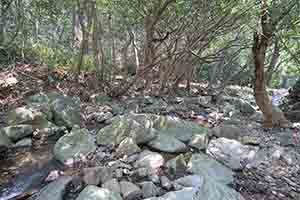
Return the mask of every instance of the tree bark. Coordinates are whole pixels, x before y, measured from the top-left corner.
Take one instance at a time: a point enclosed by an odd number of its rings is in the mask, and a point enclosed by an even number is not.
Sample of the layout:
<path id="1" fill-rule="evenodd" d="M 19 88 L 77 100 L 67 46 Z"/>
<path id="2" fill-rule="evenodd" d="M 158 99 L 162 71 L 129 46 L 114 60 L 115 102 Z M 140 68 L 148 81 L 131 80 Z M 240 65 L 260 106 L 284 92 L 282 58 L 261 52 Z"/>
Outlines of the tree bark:
<path id="1" fill-rule="evenodd" d="M 273 34 L 273 30 L 271 25 L 269 22 L 270 20 L 267 11 L 268 8 L 266 0 L 263 0 L 261 8 L 261 18 L 260 22 L 262 29 L 262 33 L 254 32 L 254 41 L 252 49 L 255 67 L 255 76 L 254 89 L 255 99 L 258 106 L 261 110 L 264 116 L 264 126 L 269 128 L 277 126 L 281 127 L 285 127 L 289 125 L 288 121 L 287 121 L 282 112 L 277 108 L 273 107 L 269 97 L 266 89 L 265 78 L 264 64 L 266 55 L 266 51 L 268 47 L 269 42 Z"/>

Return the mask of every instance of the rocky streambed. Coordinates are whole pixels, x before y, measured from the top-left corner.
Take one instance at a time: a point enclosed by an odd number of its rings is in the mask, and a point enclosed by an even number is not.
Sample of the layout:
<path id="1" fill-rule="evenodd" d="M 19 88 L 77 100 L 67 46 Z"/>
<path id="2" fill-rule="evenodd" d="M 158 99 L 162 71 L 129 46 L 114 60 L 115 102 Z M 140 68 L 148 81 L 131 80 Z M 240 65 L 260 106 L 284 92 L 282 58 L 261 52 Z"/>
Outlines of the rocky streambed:
<path id="1" fill-rule="evenodd" d="M 7 125 L 0 130 L 1 178 L 0 199 L 41 199 L 66 200 L 70 199 L 85 200 L 103 199 L 126 200 L 144 199 L 153 200 L 203 200 L 219 200 L 266 199 L 300 199 L 300 168 L 299 136 L 296 129 L 262 130 L 261 125 L 261 116 L 249 102 L 236 97 L 226 97 L 220 105 L 211 105 L 208 97 L 198 97 L 170 99 L 161 99 L 141 97 L 127 100 L 127 104 L 116 103 L 102 97 L 97 100 L 98 107 L 86 106 L 82 107 L 79 99 L 55 93 L 36 95 L 29 98 L 26 105 L 12 110 L 8 115 Z M 219 120 L 215 110 L 222 109 L 223 120 Z M 87 124 L 97 124 L 97 126 L 87 126 Z"/>

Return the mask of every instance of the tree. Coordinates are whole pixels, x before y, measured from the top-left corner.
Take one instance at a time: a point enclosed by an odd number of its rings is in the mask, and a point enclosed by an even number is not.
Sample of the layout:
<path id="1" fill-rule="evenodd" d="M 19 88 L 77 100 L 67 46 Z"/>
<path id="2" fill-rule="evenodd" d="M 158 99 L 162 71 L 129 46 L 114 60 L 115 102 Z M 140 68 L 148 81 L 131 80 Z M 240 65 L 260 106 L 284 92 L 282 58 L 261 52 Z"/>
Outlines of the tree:
<path id="1" fill-rule="evenodd" d="M 273 34 L 273 25 L 271 22 L 270 16 L 268 12 L 268 5 L 266 0 L 262 0 L 261 5 L 261 13 L 260 20 L 261 32 L 255 31 L 253 39 L 253 45 L 252 50 L 255 67 L 255 74 L 254 91 L 256 103 L 263 113 L 264 117 L 264 123 L 265 127 L 271 127 L 278 126 L 283 127 L 288 126 L 288 122 L 284 116 L 281 110 L 274 108 L 271 102 L 266 89 L 265 76 L 265 61 L 267 49 L 272 38 Z"/>

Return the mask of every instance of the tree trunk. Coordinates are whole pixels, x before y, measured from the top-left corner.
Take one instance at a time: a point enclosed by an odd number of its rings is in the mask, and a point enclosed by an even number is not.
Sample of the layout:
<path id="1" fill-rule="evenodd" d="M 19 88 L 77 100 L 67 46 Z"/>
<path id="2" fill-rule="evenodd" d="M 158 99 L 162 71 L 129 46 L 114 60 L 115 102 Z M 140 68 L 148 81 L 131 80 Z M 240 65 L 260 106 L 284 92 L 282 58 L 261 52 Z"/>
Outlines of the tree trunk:
<path id="1" fill-rule="evenodd" d="M 139 72 L 140 68 L 140 62 L 139 58 L 138 49 L 136 42 L 136 35 L 134 30 L 130 31 L 129 32 L 132 42 L 132 46 L 135 58 L 136 70 L 136 75 Z"/>
<path id="2" fill-rule="evenodd" d="M 104 62 L 103 64 L 104 59 L 104 55 L 102 47 L 102 41 L 101 24 L 99 19 L 98 18 L 97 13 L 96 2 L 93 2 L 92 14 L 93 20 L 92 42 L 94 58 L 94 64 L 96 69 L 98 84 L 102 84 L 104 80 L 104 73 L 103 68 Z"/>
<path id="3" fill-rule="evenodd" d="M 270 128 L 275 126 L 284 127 L 288 126 L 288 122 L 281 111 L 277 108 L 273 107 L 267 92 L 265 82 L 264 61 L 265 63 L 266 52 L 268 45 L 273 33 L 272 26 L 267 22 L 269 21 L 267 11 L 267 5 L 266 0 L 263 0 L 262 3 L 261 21 L 262 33 L 260 34 L 256 32 L 254 34 L 254 43 L 252 49 L 255 67 L 255 78 L 254 89 L 255 99 L 258 106 L 261 110 L 264 116 L 264 126 Z"/>
<path id="4" fill-rule="evenodd" d="M 273 74 L 276 70 L 280 55 L 280 51 L 279 40 L 277 39 L 276 38 L 273 51 L 270 63 L 267 70 L 266 74 L 267 78 L 266 81 L 266 85 L 270 86 Z"/>

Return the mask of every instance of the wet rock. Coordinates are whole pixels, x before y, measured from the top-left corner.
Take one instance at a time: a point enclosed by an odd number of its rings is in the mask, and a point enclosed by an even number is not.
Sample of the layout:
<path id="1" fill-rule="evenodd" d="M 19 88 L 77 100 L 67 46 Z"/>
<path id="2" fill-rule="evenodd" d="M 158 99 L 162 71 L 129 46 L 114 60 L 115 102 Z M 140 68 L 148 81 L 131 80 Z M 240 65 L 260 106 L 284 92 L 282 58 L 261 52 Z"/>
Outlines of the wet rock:
<path id="1" fill-rule="evenodd" d="M 172 188 L 172 182 L 165 176 L 161 176 L 160 179 L 161 185 L 164 189 L 169 190 Z"/>
<path id="2" fill-rule="evenodd" d="M 196 175 L 188 175 L 190 176 L 185 176 L 174 181 L 174 183 L 180 185 L 184 187 L 202 187 L 204 182 L 204 178 L 202 176 Z"/>
<path id="3" fill-rule="evenodd" d="M 55 200 L 63 200 L 63 195 L 64 195 L 67 184 L 72 180 L 72 177 L 60 177 L 60 178 L 50 183 L 40 190 L 37 194 L 30 198 L 28 199 L 31 200 L 44 200 L 48 199 Z"/>
<path id="4" fill-rule="evenodd" d="M 244 145 L 237 141 L 224 138 L 219 138 L 211 141 L 207 149 L 207 154 L 208 154 L 215 158 L 229 167 L 234 170 L 241 169 L 254 158 L 255 155 L 258 150 L 256 147 L 252 147 Z"/>
<path id="5" fill-rule="evenodd" d="M 117 158 L 118 157 L 122 157 L 120 156 L 125 155 L 129 156 L 135 153 L 137 153 L 141 151 L 141 150 L 138 146 L 134 141 L 132 138 L 127 137 L 127 138 L 124 139 L 119 145 L 116 151 Z"/>
<path id="6" fill-rule="evenodd" d="M 120 185 L 117 179 L 112 179 L 107 181 L 104 183 L 103 183 L 102 187 L 114 192 L 119 193 L 121 193 L 121 190 Z"/>
<path id="7" fill-rule="evenodd" d="M 150 171 L 153 172 L 157 171 L 161 166 L 163 166 L 165 161 L 162 155 L 158 153 L 149 151 L 150 150 L 146 150 L 141 153 L 140 152 L 139 159 L 135 162 L 134 166 L 137 168 L 145 167 L 146 168 Z"/>
<path id="8" fill-rule="evenodd" d="M 60 96 L 52 102 L 50 106 L 52 111 L 55 124 L 59 126 L 65 126 L 70 128 L 74 126 L 75 125 L 80 125 L 80 101 L 81 100 L 66 96 Z"/>
<path id="9" fill-rule="evenodd" d="M 180 154 L 180 155 L 170 160 L 166 163 L 166 167 L 167 167 L 170 174 L 182 174 L 186 171 L 187 167 L 187 163 L 186 162 L 183 154 Z"/>
<path id="10" fill-rule="evenodd" d="M 59 139 L 56 143 L 54 148 L 54 152 L 55 158 L 63 163 L 69 159 L 71 159 L 80 158 L 80 154 L 85 155 L 96 150 L 96 146 L 91 135 L 90 135 L 86 129 L 84 129 L 74 128 L 71 132 L 65 135 Z"/>
<path id="11" fill-rule="evenodd" d="M 152 182 L 143 182 L 139 185 L 141 185 L 142 189 L 143 198 L 148 198 L 157 196 L 160 192 L 159 188 Z"/>
<path id="12" fill-rule="evenodd" d="M 140 188 L 134 184 L 130 182 L 125 181 L 121 181 L 120 184 L 121 189 L 121 193 L 124 199 L 127 200 L 132 200 L 140 198 L 142 196 L 142 192 Z"/>
<path id="13" fill-rule="evenodd" d="M 120 195 L 120 194 L 113 192 L 107 189 L 96 187 L 98 186 L 94 186 L 90 185 L 91 186 L 87 186 L 79 195 L 76 199 L 77 200 L 122 200 L 122 198 Z"/>
<path id="14" fill-rule="evenodd" d="M 188 164 L 188 171 L 194 174 L 196 174 L 202 176 L 207 175 L 210 179 L 214 179 L 214 180 L 225 184 L 229 184 L 233 182 L 233 172 L 228 168 L 212 158 L 204 154 L 193 154 Z"/>
<path id="15" fill-rule="evenodd" d="M 148 143 L 149 146 L 154 149 L 160 151 L 170 153 L 177 153 L 186 152 L 187 150 L 187 149 L 186 145 L 174 137 L 163 134 L 159 134 L 155 139 Z"/>
<path id="16" fill-rule="evenodd" d="M 202 134 L 204 135 L 194 135 L 191 139 L 188 145 L 191 147 L 193 147 L 199 150 L 205 150 L 207 148 L 208 142 L 209 141 L 208 136 L 207 134 Z"/>
<path id="17" fill-rule="evenodd" d="M 30 125 L 12 125 L 14 126 L 9 126 L 1 129 L 0 131 L 7 135 L 11 140 L 16 142 L 17 141 L 24 138 L 24 137 L 32 135 L 33 131 L 33 127 Z"/>

